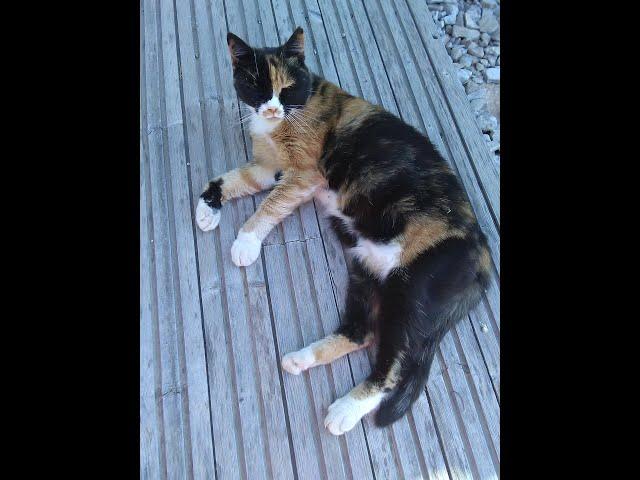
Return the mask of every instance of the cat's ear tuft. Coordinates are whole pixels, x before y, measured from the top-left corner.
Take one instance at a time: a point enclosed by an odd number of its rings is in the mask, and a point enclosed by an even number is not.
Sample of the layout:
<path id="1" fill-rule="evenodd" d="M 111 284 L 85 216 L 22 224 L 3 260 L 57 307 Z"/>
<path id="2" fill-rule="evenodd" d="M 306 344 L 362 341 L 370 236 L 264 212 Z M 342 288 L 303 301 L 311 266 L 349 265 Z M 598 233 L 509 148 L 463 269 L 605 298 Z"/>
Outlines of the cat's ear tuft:
<path id="1" fill-rule="evenodd" d="M 227 41 L 232 62 L 233 67 L 235 67 L 244 60 L 252 56 L 252 48 L 248 45 L 241 39 L 230 31 L 227 35 Z"/>
<path id="2" fill-rule="evenodd" d="M 288 57 L 296 56 L 302 60 L 304 60 L 304 33 L 302 28 L 298 27 L 293 33 L 283 47 L 285 56 Z"/>

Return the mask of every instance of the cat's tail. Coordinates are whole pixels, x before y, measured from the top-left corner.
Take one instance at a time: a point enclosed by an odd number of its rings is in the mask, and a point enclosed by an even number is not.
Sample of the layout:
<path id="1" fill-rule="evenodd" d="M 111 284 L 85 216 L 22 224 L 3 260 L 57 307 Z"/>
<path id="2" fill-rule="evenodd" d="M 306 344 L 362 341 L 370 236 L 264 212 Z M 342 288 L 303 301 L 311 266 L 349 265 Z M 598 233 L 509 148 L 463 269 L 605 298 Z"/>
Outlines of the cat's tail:
<path id="1" fill-rule="evenodd" d="M 399 380 L 394 388 L 384 399 L 375 415 L 375 424 L 381 427 L 387 426 L 399 419 L 406 413 L 424 390 L 439 343 L 453 325 L 467 314 L 480 301 L 482 289 L 482 282 L 476 282 L 462 294 L 450 301 L 448 305 L 441 307 L 435 311 L 422 312 L 428 320 L 424 325 L 436 326 L 429 334 L 425 334 L 420 345 L 411 345 L 400 357 L 400 365 Z M 417 335 L 413 334 L 411 338 L 415 341 Z"/>
<path id="2" fill-rule="evenodd" d="M 380 407 L 375 414 L 375 424 L 380 427 L 384 427 L 389 425 L 402 417 L 409 409 L 423 391 L 426 383 L 429 372 L 437 347 L 437 343 L 431 345 L 431 341 L 424 354 L 422 362 L 411 359 L 404 363 L 399 374 L 401 379 L 394 389 L 382 402 Z"/>

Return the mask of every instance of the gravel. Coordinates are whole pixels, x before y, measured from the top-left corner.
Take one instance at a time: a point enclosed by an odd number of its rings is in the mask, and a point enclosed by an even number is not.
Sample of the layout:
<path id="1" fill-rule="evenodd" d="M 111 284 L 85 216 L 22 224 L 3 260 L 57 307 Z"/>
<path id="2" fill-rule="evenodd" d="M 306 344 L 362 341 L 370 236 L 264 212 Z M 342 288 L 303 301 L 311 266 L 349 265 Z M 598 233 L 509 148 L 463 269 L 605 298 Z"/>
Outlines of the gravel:
<path id="1" fill-rule="evenodd" d="M 489 83 L 499 83 L 500 81 L 500 67 L 494 67 L 486 70 L 485 75 L 485 80 Z"/>
<path id="2" fill-rule="evenodd" d="M 499 99 L 500 75 L 500 0 L 426 0 L 434 22 L 440 31 L 440 36 L 457 70 L 457 75 L 464 88 L 488 149 L 493 154 L 498 165 L 500 160 L 500 103 Z"/>

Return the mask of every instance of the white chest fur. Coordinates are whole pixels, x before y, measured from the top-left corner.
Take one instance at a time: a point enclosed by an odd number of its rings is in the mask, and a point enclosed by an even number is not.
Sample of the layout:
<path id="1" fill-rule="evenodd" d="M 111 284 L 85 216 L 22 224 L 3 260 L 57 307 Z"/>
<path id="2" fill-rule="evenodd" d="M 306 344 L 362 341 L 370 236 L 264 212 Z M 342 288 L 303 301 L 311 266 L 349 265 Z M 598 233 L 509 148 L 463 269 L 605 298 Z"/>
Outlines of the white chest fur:
<path id="1" fill-rule="evenodd" d="M 337 193 L 329 189 L 326 188 L 318 190 L 315 194 L 315 198 L 324 208 L 325 214 L 342 219 L 352 234 L 357 237 L 357 244 L 349 250 L 367 269 L 381 280 L 385 279 L 393 269 L 399 265 L 402 249 L 401 245 L 394 241 L 387 243 L 375 242 L 362 237 L 353 226 L 353 219 L 343 214 L 339 206 L 339 198 Z"/>
<path id="2" fill-rule="evenodd" d="M 402 249 L 401 245 L 396 242 L 382 243 L 374 242 L 360 237 L 355 247 L 351 248 L 350 251 L 367 269 L 381 280 L 385 279 L 393 269 L 399 266 Z"/>

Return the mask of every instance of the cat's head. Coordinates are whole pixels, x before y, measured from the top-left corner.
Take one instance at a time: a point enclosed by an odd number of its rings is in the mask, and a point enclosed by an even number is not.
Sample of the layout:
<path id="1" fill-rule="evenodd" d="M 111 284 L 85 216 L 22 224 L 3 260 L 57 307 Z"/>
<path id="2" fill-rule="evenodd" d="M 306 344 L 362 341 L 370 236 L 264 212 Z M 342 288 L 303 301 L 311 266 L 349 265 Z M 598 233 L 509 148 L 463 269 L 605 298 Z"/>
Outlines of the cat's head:
<path id="1" fill-rule="evenodd" d="M 286 43 L 276 48 L 254 48 L 232 33 L 226 35 L 233 68 L 234 85 L 240 99 L 251 108 L 258 120 L 268 125 L 277 125 L 292 108 L 301 108 L 310 96 L 312 79 L 311 75 L 304 62 L 304 34 L 302 28 L 298 27 Z"/>

